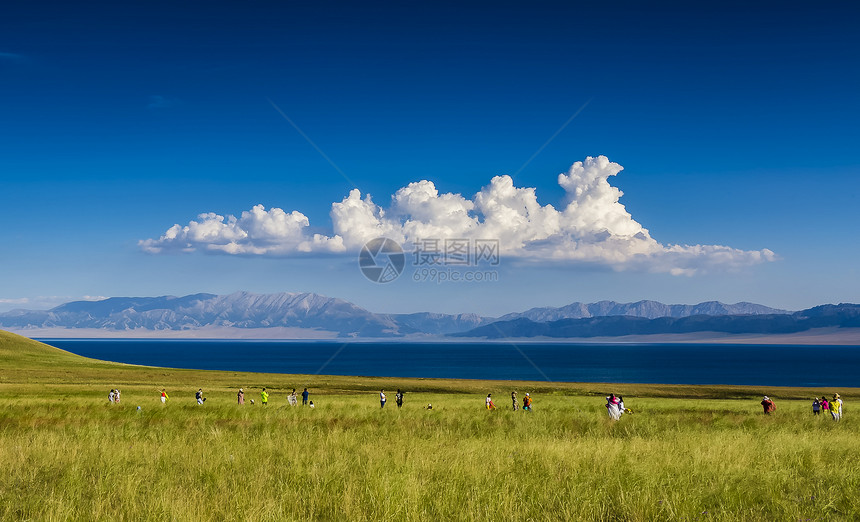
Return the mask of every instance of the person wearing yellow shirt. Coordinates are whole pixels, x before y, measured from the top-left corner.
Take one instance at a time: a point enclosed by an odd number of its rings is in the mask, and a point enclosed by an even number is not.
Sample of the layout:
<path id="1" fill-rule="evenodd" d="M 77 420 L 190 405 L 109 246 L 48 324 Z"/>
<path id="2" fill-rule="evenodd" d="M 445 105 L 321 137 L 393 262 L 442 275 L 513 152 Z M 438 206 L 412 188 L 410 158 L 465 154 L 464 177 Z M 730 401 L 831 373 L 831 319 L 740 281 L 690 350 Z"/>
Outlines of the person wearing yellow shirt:
<path id="1" fill-rule="evenodd" d="M 265 388 L 263 388 L 261 392 L 261 401 L 264 406 L 267 405 L 269 395 Z"/>
<path id="2" fill-rule="evenodd" d="M 843 404 L 839 394 L 835 394 L 832 401 L 830 403 L 830 409 L 833 420 L 837 421 L 841 420 L 842 412 L 842 408 Z"/>

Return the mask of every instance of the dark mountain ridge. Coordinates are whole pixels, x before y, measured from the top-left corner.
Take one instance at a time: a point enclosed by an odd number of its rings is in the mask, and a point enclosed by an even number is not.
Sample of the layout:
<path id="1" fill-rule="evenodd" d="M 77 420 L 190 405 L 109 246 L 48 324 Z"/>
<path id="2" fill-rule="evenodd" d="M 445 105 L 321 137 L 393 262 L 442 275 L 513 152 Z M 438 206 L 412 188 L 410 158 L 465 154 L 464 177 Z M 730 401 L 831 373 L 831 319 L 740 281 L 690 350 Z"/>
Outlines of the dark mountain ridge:
<path id="1" fill-rule="evenodd" d="M 698 332 L 714 332 L 734 334 L 778 334 L 795 333 L 812 329 L 829 327 L 846 328 L 860 327 L 860 305 L 843 303 L 838 305 L 823 305 L 789 314 L 737 315 L 722 315 L 718 316 L 696 315 L 678 318 L 666 317 L 651 319 L 642 317 L 610 316 L 538 322 L 523 317 L 508 321 L 499 321 L 458 334 L 449 334 L 461 337 L 482 337 L 491 339 L 528 337 L 573 338 L 606 337 L 633 335 L 678 334 Z"/>
<path id="2" fill-rule="evenodd" d="M 558 308 L 543 307 L 530 309 L 524 312 L 506 314 L 497 320 L 502 321 L 524 318 L 537 322 L 545 322 L 563 319 L 577 319 L 607 316 L 631 316 L 652 319 L 663 317 L 673 317 L 677 318 L 698 315 L 749 315 L 772 314 L 790 314 L 791 312 L 752 303 L 744 302 L 733 304 L 727 304 L 716 301 L 703 302 L 695 305 L 673 304 L 665 304 L 655 301 L 643 300 L 632 303 L 620 303 L 613 301 L 601 301 L 589 304 L 577 302 Z"/>

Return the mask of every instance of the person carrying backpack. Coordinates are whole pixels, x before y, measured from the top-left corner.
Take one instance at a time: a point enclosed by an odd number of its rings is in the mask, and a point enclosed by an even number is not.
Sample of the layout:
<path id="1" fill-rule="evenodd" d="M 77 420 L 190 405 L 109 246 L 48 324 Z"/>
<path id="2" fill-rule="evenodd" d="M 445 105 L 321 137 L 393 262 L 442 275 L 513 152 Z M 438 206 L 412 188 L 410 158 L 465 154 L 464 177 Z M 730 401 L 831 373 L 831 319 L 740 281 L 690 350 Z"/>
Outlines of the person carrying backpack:
<path id="1" fill-rule="evenodd" d="M 532 398 L 531 398 L 529 393 L 526 393 L 524 398 L 523 399 L 523 410 L 526 411 L 531 412 L 532 410 Z"/>
<path id="2" fill-rule="evenodd" d="M 774 412 L 776 407 L 774 401 L 767 396 L 765 396 L 761 402 L 762 407 L 763 405 L 764 414 L 769 415 Z"/>

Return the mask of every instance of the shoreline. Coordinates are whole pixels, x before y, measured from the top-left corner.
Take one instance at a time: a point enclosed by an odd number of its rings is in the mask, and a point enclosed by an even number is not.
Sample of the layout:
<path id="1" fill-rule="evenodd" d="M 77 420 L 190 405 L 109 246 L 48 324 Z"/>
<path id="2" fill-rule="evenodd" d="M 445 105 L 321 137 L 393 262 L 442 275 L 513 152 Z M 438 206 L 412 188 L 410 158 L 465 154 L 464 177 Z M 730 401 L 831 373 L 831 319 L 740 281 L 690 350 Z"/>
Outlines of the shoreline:
<path id="1" fill-rule="evenodd" d="M 96 360 L 126 364 L 142 364 L 154 369 L 239 373 L 269 374 L 283 376 L 306 375 L 323 375 L 358 380 L 414 381 L 503 382 L 541 382 L 549 384 L 587 384 L 591 386 L 624 385 L 687 386 L 702 387 L 725 386 L 733 387 L 834 388 L 860 387 L 856 375 L 849 372 L 829 373 L 809 372 L 804 363 L 786 365 L 783 370 L 732 372 L 718 361 L 747 361 L 751 356 L 753 361 L 786 353 L 792 361 L 812 359 L 824 352 L 853 361 L 857 360 L 857 347 L 778 346 L 720 345 L 679 345 L 597 345 L 522 345 L 519 353 L 523 356 L 522 365 L 479 368 L 475 362 L 503 351 L 502 362 L 510 355 L 519 358 L 516 347 L 501 343 L 398 345 L 355 343 L 348 349 L 346 362 L 329 364 L 348 344 L 321 343 L 282 343 L 277 341 L 145 340 L 44 340 L 49 345 Z M 595 359 L 602 359 L 605 349 L 613 350 L 623 358 L 638 361 L 623 372 L 592 365 Z M 667 370 L 648 364 L 653 360 L 665 360 L 668 353 L 686 360 L 679 370 Z M 393 348 L 414 356 L 408 364 L 386 362 L 389 350 Z M 535 366 L 536 372 L 526 367 L 527 352 L 549 371 L 549 376 Z M 263 365 L 247 361 L 262 360 L 271 355 L 270 363 Z M 244 357 L 236 358 L 228 355 L 241 350 Z M 697 367 L 714 368 L 719 370 L 696 371 Z M 442 367 L 432 361 L 446 361 Z M 186 357 L 175 357 L 180 352 Z M 544 353 L 543 360 L 536 356 Z"/>
<path id="2" fill-rule="evenodd" d="M 548 343 L 595 345 L 628 344 L 720 344 L 804 346 L 808 345 L 835 346 L 860 346 L 860 328 L 822 328 L 787 334 L 732 334 L 713 332 L 701 332 L 678 334 L 631 335 L 612 337 L 565 338 L 547 337 L 507 338 L 492 339 L 468 337 L 452 337 L 440 335 L 429 335 L 375 338 L 369 337 L 338 337 L 335 332 L 283 327 L 242 329 L 225 327 L 208 327 L 188 330 L 124 330 L 50 328 L 8 329 L 13 333 L 31 338 L 72 340 L 76 339 L 131 340 L 197 340 L 309 342 L 368 343 L 486 343 L 507 344 Z"/>

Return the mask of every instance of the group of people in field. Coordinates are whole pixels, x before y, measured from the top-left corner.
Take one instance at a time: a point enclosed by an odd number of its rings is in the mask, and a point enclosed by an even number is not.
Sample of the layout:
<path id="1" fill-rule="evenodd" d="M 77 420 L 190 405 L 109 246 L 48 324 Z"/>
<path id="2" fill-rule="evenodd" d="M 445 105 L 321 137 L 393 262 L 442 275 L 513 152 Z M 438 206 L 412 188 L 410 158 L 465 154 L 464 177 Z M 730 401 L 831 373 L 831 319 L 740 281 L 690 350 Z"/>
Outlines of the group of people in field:
<path id="1" fill-rule="evenodd" d="M 309 399 L 309 391 L 305 387 L 302 393 L 302 404 L 311 408 L 315 407 L 314 402 Z M 290 406 L 298 406 L 298 396 L 295 388 L 287 397 L 287 401 Z M 526 393 L 523 402 L 523 411 L 532 411 L 532 399 L 529 393 Z M 398 389 L 395 395 L 395 402 L 398 408 L 403 407 L 404 392 Z M 270 396 L 266 388 L 262 388 L 260 395 L 260 403 L 267 406 Z M 195 398 L 198 405 L 203 405 L 207 399 L 203 395 L 203 391 L 201 387 L 195 394 Z M 237 393 L 237 405 L 245 405 L 245 396 L 244 389 L 240 388 Z M 110 390 L 109 399 L 111 403 L 119 403 L 119 390 Z M 517 391 L 511 393 L 513 411 L 520 410 L 517 398 Z M 387 397 L 383 388 L 379 394 L 380 407 L 384 408 L 387 401 Z M 169 400 L 169 396 L 163 387 L 160 392 L 160 401 L 165 405 Z M 491 393 L 487 395 L 486 406 L 489 411 L 495 409 L 495 405 L 492 401 Z M 432 403 L 423 408 L 432 411 Z M 255 404 L 254 398 L 249 400 L 251 405 Z"/>
<path id="2" fill-rule="evenodd" d="M 313 401 L 309 401 L 309 393 L 306 387 L 301 394 L 302 398 L 302 404 L 311 408 L 315 407 Z M 528 412 L 532 411 L 532 398 L 528 392 L 523 399 L 523 410 Z M 288 404 L 292 406 L 298 406 L 298 398 L 296 390 L 294 388 L 287 398 Z M 270 395 L 265 387 L 260 392 L 260 403 L 263 405 L 268 405 Z M 395 402 L 398 408 L 401 408 L 403 404 L 404 394 L 402 390 L 398 389 L 395 395 Z M 198 405 L 203 405 L 206 400 L 202 388 L 195 393 L 195 398 Z M 245 405 L 245 399 L 244 388 L 239 388 L 237 395 L 237 401 L 238 405 Z M 520 410 L 517 398 L 517 392 L 513 391 L 511 395 L 512 403 L 512 409 L 515 411 Z M 384 408 L 387 401 L 387 397 L 383 388 L 379 394 L 380 407 Z M 488 410 L 494 410 L 496 407 L 492 400 L 491 394 L 488 394 L 486 400 L 486 406 Z M 162 404 L 166 404 L 169 398 L 165 388 L 160 391 L 160 399 Z M 119 402 L 119 390 L 111 390 L 110 397 L 111 402 Z M 424 409 L 433 410 L 432 404 L 428 404 Z M 250 404 L 254 405 L 255 401 L 250 398 Z"/>
<path id="3" fill-rule="evenodd" d="M 404 394 L 403 394 L 402 390 L 398 389 L 395 395 L 395 402 L 398 408 L 401 408 L 403 404 L 403 398 Z M 379 395 L 380 407 L 383 409 L 387 401 L 387 397 L 383 389 L 381 389 Z M 428 409 L 432 409 L 432 405 L 431 407 Z"/>
<path id="4" fill-rule="evenodd" d="M 815 397 L 812 404 L 812 411 L 815 416 L 820 415 L 822 411 L 830 413 L 834 421 L 841 420 L 843 413 L 843 402 L 840 395 L 835 393 L 832 400 Z M 625 408 L 623 397 L 612 394 L 606 397 L 606 406 L 609 417 L 617 422 L 624 413 L 632 413 L 630 409 Z M 776 405 L 772 398 L 765 396 L 761 402 L 764 414 L 769 415 L 776 411 Z M 532 412 L 532 397 L 527 392 L 523 398 L 522 411 Z M 111 389 L 108 396 L 110 403 L 119 403 L 121 399 L 120 389 Z M 309 400 L 309 391 L 305 387 L 301 394 L 302 400 L 302 405 L 314 408 L 314 402 Z M 294 388 L 287 398 L 289 406 L 298 406 L 298 394 Z M 497 409 L 492 398 L 492 394 L 488 393 L 484 403 L 488 411 Z M 260 401 L 262 405 L 268 405 L 270 395 L 264 387 L 260 393 Z M 403 391 L 398 389 L 395 395 L 395 401 L 398 408 L 402 408 L 404 395 Z M 195 393 L 195 398 L 198 405 L 203 405 L 206 400 L 202 388 Z M 511 398 L 513 411 L 518 411 L 520 408 L 516 391 L 512 391 Z M 240 388 L 237 394 L 237 405 L 245 405 L 244 389 Z M 379 393 L 380 408 L 384 408 L 387 401 L 387 397 L 383 388 Z M 165 405 L 169 399 L 166 389 L 162 388 L 160 392 L 160 401 Z M 424 409 L 433 409 L 432 404 L 428 404 Z M 250 398 L 250 404 L 255 404 L 254 400 Z"/>
<path id="5" fill-rule="evenodd" d="M 304 388 L 303 392 L 301 393 L 303 406 L 308 406 L 311 408 L 315 408 L 313 401 L 309 401 L 309 392 L 307 388 Z M 298 406 L 298 396 L 295 388 L 293 388 L 291 393 L 287 396 L 287 401 L 290 406 Z M 261 399 L 260 403 L 265 406 L 268 405 L 270 395 L 265 387 L 260 392 Z M 239 388 L 237 395 L 237 401 L 238 405 L 245 405 L 245 397 L 243 388 Z M 250 399 L 250 404 L 254 405 L 255 403 L 253 399 Z"/>
<path id="6" fill-rule="evenodd" d="M 309 393 L 306 387 L 302 393 L 302 404 L 314 408 L 315 406 L 313 401 L 309 401 Z M 207 399 L 204 395 L 202 388 L 199 388 L 195 394 L 195 399 L 198 405 L 203 405 Z M 289 394 L 287 400 L 289 405 L 294 406 L 298 406 L 298 399 L 296 389 L 293 389 L 291 394 Z M 109 401 L 112 403 L 120 403 L 120 391 L 112 389 L 109 394 Z M 267 405 L 269 401 L 269 394 L 266 388 L 261 389 L 261 399 L 260 401 L 262 405 Z M 238 405 L 245 405 L 245 396 L 243 388 L 239 388 L 237 395 L 237 401 Z M 166 404 L 170 399 L 166 389 L 162 388 L 159 397 L 162 404 Z M 250 398 L 250 404 L 254 405 L 255 401 Z"/>
<path id="7" fill-rule="evenodd" d="M 529 393 L 526 393 L 523 399 L 523 405 L 522 410 L 528 412 L 532 412 L 532 398 Z M 512 406 L 512 410 L 517 411 L 520 409 L 517 397 L 517 392 L 513 390 L 511 394 Z M 495 410 L 496 408 L 492 398 L 492 394 L 491 393 L 486 396 L 485 405 L 488 410 Z"/>
<path id="8" fill-rule="evenodd" d="M 830 402 L 825 396 L 821 398 L 815 397 L 812 403 L 812 412 L 814 416 L 820 415 L 822 411 L 829 412 L 833 420 L 837 421 L 841 420 L 843 412 L 843 402 L 840 395 L 836 393 Z M 767 396 L 764 396 L 760 404 L 762 405 L 764 414 L 769 415 L 776 411 L 776 406 L 773 400 Z"/>
<path id="9" fill-rule="evenodd" d="M 840 395 L 836 393 L 830 402 L 826 397 L 819 398 L 815 397 L 812 404 L 813 415 L 820 415 L 822 411 L 829 412 L 833 420 L 837 421 L 841 420 L 843 413 L 843 402 Z"/>

